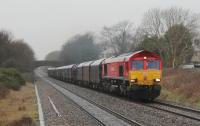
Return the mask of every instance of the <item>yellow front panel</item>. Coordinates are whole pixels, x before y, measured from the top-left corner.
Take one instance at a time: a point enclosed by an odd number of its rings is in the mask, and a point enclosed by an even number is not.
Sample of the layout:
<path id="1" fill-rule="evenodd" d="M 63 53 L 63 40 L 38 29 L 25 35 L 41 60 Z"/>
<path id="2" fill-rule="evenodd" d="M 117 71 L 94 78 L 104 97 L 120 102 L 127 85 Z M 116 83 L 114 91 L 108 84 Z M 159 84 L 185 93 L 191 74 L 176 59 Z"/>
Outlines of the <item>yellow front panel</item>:
<path id="1" fill-rule="evenodd" d="M 159 78 L 157 79 L 161 79 L 161 71 L 159 70 L 140 70 L 136 71 L 130 71 L 129 74 L 129 80 L 132 80 L 137 79 L 137 84 L 142 85 L 151 85 L 155 84 L 154 79 Z"/>

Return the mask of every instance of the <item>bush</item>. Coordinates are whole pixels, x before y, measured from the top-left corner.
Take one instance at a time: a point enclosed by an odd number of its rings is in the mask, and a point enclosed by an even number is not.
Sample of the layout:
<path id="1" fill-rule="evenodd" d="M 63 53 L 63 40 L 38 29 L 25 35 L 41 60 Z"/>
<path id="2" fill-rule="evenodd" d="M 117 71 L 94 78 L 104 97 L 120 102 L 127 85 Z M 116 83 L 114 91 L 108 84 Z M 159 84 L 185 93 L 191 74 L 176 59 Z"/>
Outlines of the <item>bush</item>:
<path id="1" fill-rule="evenodd" d="M 0 82 L 0 99 L 5 98 L 5 97 L 8 93 L 9 92 L 8 88 L 7 88 L 2 84 Z"/>
<path id="2" fill-rule="evenodd" d="M 28 82 L 33 82 L 35 78 L 34 72 L 25 72 L 21 74 L 25 81 Z"/>
<path id="3" fill-rule="evenodd" d="M 33 122 L 32 118 L 28 117 L 24 117 L 19 120 L 14 121 L 7 125 L 10 126 L 35 126 L 34 121 Z"/>
<path id="4" fill-rule="evenodd" d="M 15 90 L 19 90 L 22 85 L 25 85 L 25 81 L 22 77 L 21 75 L 16 69 L 12 68 L 0 68 L 0 79 L 1 85 L 5 86 L 7 88 Z"/>
<path id="5" fill-rule="evenodd" d="M 163 74 L 163 78 L 162 85 L 163 83 L 163 88 L 168 90 L 169 91 L 175 92 L 177 94 L 184 96 L 187 101 L 191 103 L 195 102 L 199 102 L 200 92 L 199 93 L 200 87 L 199 83 L 200 81 L 200 72 L 196 69 L 168 69 L 170 70 L 165 70 Z"/>

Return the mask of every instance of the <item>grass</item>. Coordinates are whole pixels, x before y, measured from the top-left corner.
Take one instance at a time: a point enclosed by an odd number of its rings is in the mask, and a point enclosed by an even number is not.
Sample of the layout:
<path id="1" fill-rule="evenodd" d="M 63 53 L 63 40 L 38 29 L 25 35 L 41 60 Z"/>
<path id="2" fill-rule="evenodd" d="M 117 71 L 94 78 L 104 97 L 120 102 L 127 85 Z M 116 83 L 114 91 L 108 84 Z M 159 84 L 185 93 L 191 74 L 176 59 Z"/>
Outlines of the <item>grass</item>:
<path id="1" fill-rule="evenodd" d="M 25 84 L 27 85 L 22 86 L 20 90 L 16 91 L 14 90 L 10 90 L 9 94 L 3 99 L 0 100 L 0 116 L 1 114 L 0 122 L 0 126 L 6 126 L 4 125 L 11 126 L 31 126 L 35 125 L 34 123 L 38 118 L 37 106 L 36 102 L 36 98 L 35 94 L 34 85 L 30 83 Z"/>
<path id="2" fill-rule="evenodd" d="M 26 72 L 21 74 L 23 78 L 23 80 L 24 78 L 26 82 L 33 82 L 35 78 L 34 72 Z"/>
<path id="3" fill-rule="evenodd" d="M 21 86 L 25 84 L 25 81 L 21 75 L 16 69 L 12 68 L 0 68 L 0 84 L 7 88 L 15 90 L 19 90 Z"/>
<path id="4" fill-rule="evenodd" d="M 197 69 L 168 69 L 163 72 L 162 89 L 161 94 L 159 98 L 165 100 L 171 101 L 187 105 L 200 108 L 200 71 Z"/>

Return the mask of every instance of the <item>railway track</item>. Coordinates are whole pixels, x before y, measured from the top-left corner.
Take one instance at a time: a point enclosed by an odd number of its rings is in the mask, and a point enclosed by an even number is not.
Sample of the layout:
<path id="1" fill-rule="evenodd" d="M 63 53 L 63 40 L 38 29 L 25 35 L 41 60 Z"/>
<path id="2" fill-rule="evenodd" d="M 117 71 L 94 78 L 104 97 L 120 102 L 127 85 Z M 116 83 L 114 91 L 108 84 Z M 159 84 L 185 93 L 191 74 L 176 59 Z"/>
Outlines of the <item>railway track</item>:
<path id="1" fill-rule="evenodd" d="M 166 103 L 158 101 L 154 101 L 153 103 L 140 103 L 136 102 L 136 103 L 141 104 L 145 106 L 149 107 L 166 112 L 171 113 L 175 115 L 181 116 L 187 118 L 197 121 L 200 121 L 200 110 L 198 110 L 187 107 L 180 106 Z M 99 107 L 100 108 L 125 121 L 126 122 L 127 122 L 132 125 L 136 125 L 141 126 L 141 124 L 133 120 L 129 119 L 121 114 L 119 113 L 117 113 L 106 107 L 98 104 L 91 100 L 84 98 L 84 97 L 77 94 L 76 95 L 80 97 L 81 97 L 81 98 L 86 100 L 92 104 L 94 104 L 94 105 Z M 73 93 L 75 92 L 68 90 Z M 123 100 L 127 100 L 129 99 L 125 99 Z M 63 87 L 63 88 L 67 89 L 64 87 Z M 123 99 L 122 97 L 121 99 Z"/>
<path id="2" fill-rule="evenodd" d="M 141 104 L 145 106 L 149 107 L 166 112 L 170 113 L 187 118 L 197 121 L 200 121 L 200 110 L 193 109 L 188 107 L 186 107 L 175 105 L 170 104 L 158 101 L 154 101 L 153 103 L 140 103 L 136 102 L 136 103 Z M 119 118 L 133 125 L 134 125 L 138 124 L 136 125 L 140 126 L 141 124 L 125 117 L 119 113 L 117 113 L 106 107 L 98 104 L 88 99 L 86 99 L 89 102 L 110 113 L 113 115 L 114 115 Z M 125 98 L 126 99 L 122 98 L 121 99 L 128 101 L 126 100 L 130 101 L 130 98 L 129 100 Z M 77 95 L 80 97 L 84 99 L 85 99 L 83 96 Z M 69 91 L 73 93 L 75 92 L 71 91 Z M 65 88 L 64 86 L 63 88 Z"/>
<path id="3" fill-rule="evenodd" d="M 143 126 L 143 125 L 136 121 L 128 118 L 121 114 L 114 111 L 110 109 L 105 106 L 101 105 L 97 103 L 82 96 L 81 96 L 74 92 L 54 82 L 55 85 L 57 85 L 57 87 L 53 86 L 55 88 L 62 93 L 63 93 L 64 90 L 66 90 L 80 98 L 99 108 L 103 110 L 112 115 L 120 120 L 121 120 L 127 124 L 131 126 Z M 107 126 L 107 124 L 101 120 L 94 116 L 94 114 L 92 114 L 85 109 L 85 108 L 80 106 L 81 109 L 85 111 L 96 120 L 102 125 L 105 126 Z M 48 81 L 46 82 L 51 82 L 52 84 L 52 82 L 46 79 L 43 79 Z M 109 120 L 112 121 L 114 120 Z M 77 105 L 79 105 L 78 103 Z"/>
<path id="4" fill-rule="evenodd" d="M 152 103 L 144 103 L 146 104 L 139 102 L 140 103 L 136 102 L 137 103 L 140 105 L 143 105 L 149 107 L 166 112 L 176 115 L 180 116 L 197 121 L 200 121 L 200 110 L 198 110 L 187 107 L 180 106 L 167 103 L 158 101 L 156 101 Z M 124 116 L 119 113 L 115 112 L 108 108 L 104 106 L 100 105 L 95 102 L 85 98 L 85 97 L 79 95 L 70 90 L 65 88 L 64 86 L 60 85 L 61 87 L 66 89 L 67 90 L 68 90 L 74 94 L 75 94 L 81 98 L 86 100 L 90 103 L 102 109 L 120 119 L 123 120 L 131 125 L 136 125 L 141 126 L 141 124 Z M 130 98 L 129 100 L 127 99 L 122 98 L 122 99 L 130 101 Z M 55 82 L 54 82 L 54 83 L 58 84 Z"/>
<path id="5" fill-rule="evenodd" d="M 102 105 L 98 104 L 91 100 L 85 98 L 81 96 L 76 94 L 78 96 L 86 100 L 92 104 L 100 108 L 113 115 L 120 119 L 125 121 L 126 122 L 127 122 L 131 125 L 143 126 L 143 125 L 133 120 L 129 119 L 121 114 L 114 111 Z"/>
<path id="6" fill-rule="evenodd" d="M 175 108 L 186 111 L 194 113 L 200 114 L 200 110 L 191 108 L 189 107 L 182 106 L 168 103 L 159 101 L 154 101 L 154 103 L 167 106 Z"/>
<path id="7" fill-rule="evenodd" d="M 86 100 L 92 104 L 100 108 L 113 115 L 120 119 L 125 121 L 126 122 L 127 122 L 132 125 L 143 126 L 143 125 L 133 120 L 129 119 L 121 114 L 114 111 L 102 105 L 98 104 L 95 102 L 91 100 L 85 98 L 81 96 L 76 94 L 78 96 Z"/>
<path id="8" fill-rule="evenodd" d="M 157 101 L 152 102 L 154 103 L 144 104 L 143 105 L 153 108 L 163 111 L 171 113 L 177 115 L 187 118 L 197 121 L 200 121 L 200 110 L 193 109 L 188 107 L 181 106 L 173 104 L 171 104 L 163 102 Z"/>

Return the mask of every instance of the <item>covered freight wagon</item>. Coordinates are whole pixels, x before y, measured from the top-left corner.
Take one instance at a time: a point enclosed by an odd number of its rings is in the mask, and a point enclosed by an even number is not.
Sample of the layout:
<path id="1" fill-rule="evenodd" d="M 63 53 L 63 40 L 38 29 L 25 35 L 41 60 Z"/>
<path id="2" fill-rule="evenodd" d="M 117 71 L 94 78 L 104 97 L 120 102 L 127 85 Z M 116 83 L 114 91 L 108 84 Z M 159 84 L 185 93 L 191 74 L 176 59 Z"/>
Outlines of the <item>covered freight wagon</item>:
<path id="1" fill-rule="evenodd" d="M 93 88 L 97 88 L 101 85 L 98 85 L 101 83 L 102 75 L 102 62 L 106 59 L 101 59 L 94 61 L 90 66 L 90 82 L 93 86 Z"/>
<path id="2" fill-rule="evenodd" d="M 77 65 L 76 72 L 76 80 L 77 84 L 81 84 L 81 83 L 83 76 L 83 72 L 82 65 L 85 63 L 79 63 L 81 64 Z"/>
<path id="3" fill-rule="evenodd" d="M 82 65 L 83 76 L 82 80 L 84 84 L 89 85 L 90 79 L 90 65 L 94 62 L 92 61 L 87 61 L 89 62 L 84 62 Z"/>
<path id="4" fill-rule="evenodd" d="M 74 64 L 66 66 L 63 67 L 64 76 L 63 77 L 64 81 L 71 82 L 75 81 L 75 73 L 76 65 Z"/>

